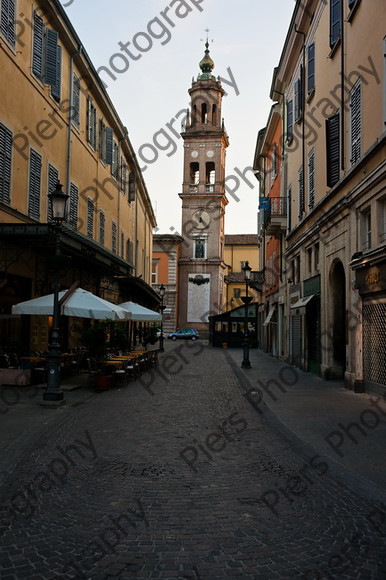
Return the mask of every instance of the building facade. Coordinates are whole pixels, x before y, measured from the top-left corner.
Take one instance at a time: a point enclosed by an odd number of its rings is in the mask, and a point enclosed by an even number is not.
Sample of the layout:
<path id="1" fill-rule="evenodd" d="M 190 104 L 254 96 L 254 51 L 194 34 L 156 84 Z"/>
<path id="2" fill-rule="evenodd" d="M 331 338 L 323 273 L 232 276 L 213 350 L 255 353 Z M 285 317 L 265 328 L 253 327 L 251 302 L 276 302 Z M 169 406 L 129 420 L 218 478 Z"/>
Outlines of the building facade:
<path id="1" fill-rule="evenodd" d="M 152 287 L 158 294 L 161 284 L 165 289 L 165 293 L 163 303 L 164 307 L 163 318 L 163 328 L 166 335 L 177 330 L 178 312 L 178 291 L 179 277 L 178 262 L 181 255 L 181 249 L 182 237 L 177 235 L 165 234 L 154 234 L 153 239 L 153 256 Z"/>
<path id="2" fill-rule="evenodd" d="M 347 386 L 358 391 L 365 389 L 383 392 L 386 384 L 386 356 L 384 336 L 386 331 L 385 220 L 386 186 L 385 174 L 386 78 L 384 21 L 386 16 L 386 4 L 380 0 L 369 3 L 362 0 L 303 0 L 297 2 L 279 63 L 274 72 L 271 96 L 280 106 L 283 129 L 281 187 L 287 198 L 287 223 L 285 257 L 285 269 L 287 281 L 286 311 L 288 336 L 287 345 L 289 361 L 326 378 L 344 378 Z"/>
<path id="3" fill-rule="evenodd" d="M 1 18 L 0 68 L 3 81 L 0 85 L 0 292 L 0 326 L 1 346 L 38 350 L 46 347 L 50 324 L 45 317 L 26 317 L 18 320 L 10 315 L 12 303 L 52 292 L 53 271 L 60 266 L 62 287 L 68 287 L 77 280 L 80 286 L 115 302 L 131 299 L 151 307 L 158 303 L 158 298 L 151 288 L 152 244 L 152 231 L 156 223 L 150 200 L 127 131 L 109 98 L 83 46 L 60 3 L 55 0 L 11 2 L 4 0 L 0 2 Z M 55 245 L 55 230 L 47 197 L 56 187 L 59 180 L 69 197 L 67 219 L 61 227 L 61 253 L 66 259 L 54 265 Z M 67 327 L 67 334 L 76 335 Z"/>
<path id="4" fill-rule="evenodd" d="M 229 234 L 225 236 L 225 261 L 227 268 L 227 273 L 225 277 L 225 290 L 226 302 L 223 310 L 231 310 L 243 304 L 242 298 L 245 294 L 245 277 L 242 268 L 247 260 L 253 271 L 258 271 L 259 267 L 259 239 L 257 234 Z M 261 295 L 251 288 L 250 293 L 253 297 L 254 302 L 260 302 Z"/>
<path id="5" fill-rule="evenodd" d="M 207 41 L 204 59 L 199 63 L 201 71 L 189 90 L 191 105 L 187 117 L 185 131 L 181 134 L 184 141 L 184 162 L 182 191 L 179 195 L 182 201 L 182 226 L 181 233 L 183 240 L 179 262 L 179 294 L 178 327 L 193 327 L 206 334 L 209 329 L 209 316 L 221 312 L 225 298 L 224 285 L 225 266 L 224 257 L 224 223 L 225 209 L 228 202 L 225 193 L 225 162 L 226 152 L 229 142 L 221 115 L 222 98 L 225 92 L 220 81 L 212 75 L 214 64 L 210 56 Z"/>

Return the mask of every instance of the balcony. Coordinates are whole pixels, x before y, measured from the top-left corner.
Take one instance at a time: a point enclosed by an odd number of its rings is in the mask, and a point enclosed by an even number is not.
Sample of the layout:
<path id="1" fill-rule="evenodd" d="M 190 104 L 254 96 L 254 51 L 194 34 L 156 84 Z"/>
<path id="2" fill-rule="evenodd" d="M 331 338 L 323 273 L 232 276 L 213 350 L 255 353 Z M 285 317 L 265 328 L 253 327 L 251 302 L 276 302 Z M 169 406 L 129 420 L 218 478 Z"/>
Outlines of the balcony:
<path id="1" fill-rule="evenodd" d="M 264 198 L 260 198 L 259 215 L 262 214 L 259 219 L 259 223 L 265 230 L 268 235 L 278 236 L 282 233 L 286 231 L 287 225 L 287 197 L 266 197 Z"/>

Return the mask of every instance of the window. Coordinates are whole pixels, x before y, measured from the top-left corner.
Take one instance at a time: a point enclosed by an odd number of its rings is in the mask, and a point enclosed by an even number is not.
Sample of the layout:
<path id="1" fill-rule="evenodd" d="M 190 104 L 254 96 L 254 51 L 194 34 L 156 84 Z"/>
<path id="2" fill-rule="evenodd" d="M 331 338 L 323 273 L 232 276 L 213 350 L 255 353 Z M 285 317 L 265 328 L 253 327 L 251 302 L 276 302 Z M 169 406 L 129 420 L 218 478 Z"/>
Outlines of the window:
<path id="1" fill-rule="evenodd" d="M 197 259 L 206 259 L 206 239 L 201 237 L 197 237 L 194 241 L 194 258 Z"/>
<path id="2" fill-rule="evenodd" d="M 79 128 L 80 126 L 80 80 L 74 72 L 73 77 L 73 100 L 72 115 L 72 119 L 75 125 Z"/>
<path id="3" fill-rule="evenodd" d="M 133 243 L 129 238 L 126 245 L 127 247 L 127 261 L 131 264 L 133 264 L 134 254 L 134 245 Z"/>
<path id="4" fill-rule="evenodd" d="M 319 243 L 316 243 L 314 247 L 314 263 L 315 271 L 319 271 L 320 250 L 320 248 Z"/>
<path id="5" fill-rule="evenodd" d="M 303 215 L 304 209 L 304 175 L 303 166 L 299 169 L 298 174 L 298 215 L 299 219 L 301 219 Z"/>
<path id="6" fill-rule="evenodd" d="M 0 28 L 1 32 L 8 41 L 13 45 L 15 45 L 15 12 L 16 0 L 1 0 L 1 17 Z"/>
<path id="7" fill-rule="evenodd" d="M 94 203 L 91 199 L 87 199 L 87 236 L 91 238 L 93 238 L 94 232 Z"/>
<path id="8" fill-rule="evenodd" d="M 70 187 L 69 210 L 69 226 L 74 229 L 78 229 L 78 217 L 79 195 L 79 189 L 74 183 L 70 183 Z"/>
<path id="9" fill-rule="evenodd" d="M 48 185 L 47 190 L 49 194 L 55 191 L 59 180 L 59 173 L 57 169 L 50 164 L 48 166 Z M 52 219 L 52 206 L 49 198 L 47 198 L 47 220 L 49 223 Z"/>
<path id="10" fill-rule="evenodd" d="M 120 181 L 121 187 L 121 191 L 125 194 L 127 193 L 128 177 L 128 167 L 123 157 L 121 157 L 121 173 L 120 177 L 121 177 Z"/>
<path id="11" fill-rule="evenodd" d="M 34 11 L 33 28 L 32 65 L 32 71 L 41 81 L 51 86 L 51 94 L 56 100 L 60 101 L 61 93 L 61 77 L 62 55 L 62 50 L 58 43 L 59 36 L 56 31 L 46 27 L 42 18 Z"/>
<path id="12" fill-rule="evenodd" d="M 120 255 L 123 259 L 124 257 L 124 249 L 125 245 L 124 232 L 121 232 L 120 247 Z"/>
<path id="13" fill-rule="evenodd" d="M 95 151 L 97 148 L 97 113 L 96 108 L 92 101 L 88 97 L 87 104 L 87 138 L 88 142 Z"/>
<path id="14" fill-rule="evenodd" d="M 361 218 L 362 241 L 362 249 L 367 250 L 371 248 L 371 210 L 369 209 L 362 213 Z"/>
<path id="15" fill-rule="evenodd" d="M 113 253 L 117 253 L 117 226 L 115 222 L 113 220 L 112 223 L 112 251 Z"/>
<path id="16" fill-rule="evenodd" d="M 158 260 L 153 260 L 152 265 L 152 284 L 158 284 Z"/>
<path id="17" fill-rule="evenodd" d="M 296 268 L 295 279 L 295 283 L 299 283 L 301 278 L 301 259 L 299 254 L 296 258 Z"/>
<path id="18" fill-rule="evenodd" d="M 99 216 L 99 243 L 102 245 L 106 244 L 105 243 L 105 215 L 103 211 L 101 210 L 100 209 Z"/>
<path id="19" fill-rule="evenodd" d="M 303 110 L 303 76 L 304 76 L 303 72 L 303 68 L 301 65 L 300 70 L 300 74 L 299 78 L 295 81 L 295 124 L 301 121 Z"/>
<path id="20" fill-rule="evenodd" d="M 131 172 L 129 175 L 129 202 L 135 201 L 136 193 L 136 178 L 135 173 Z"/>
<path id="21" fill-rule="evenodd" d="M 311 275 L 313 270 L 312 252 L 312 248 L 308 248 L 307 251 L 307 258 L 308 270 L 308 274 Z"/>
<path id="22" fill-rule="evenodd" d="M 103 119 L 101 117 L 100 121 L 99 146 L 100 160 L 104 163 L 106 163 L 106 126 Z"/>
<path id="23" fill-rule="evenodd" d="M 340 39 L 342 23 L 342 0 L 330 0 L 330 45 L 331 49 L 337 42 Z"/>
<path id="24" fill-rule="evenodd" d="M 0 201 L 7 203 L 10 203 L 11 191 L 11 180 L 12 158 L 12 152 L 13 134 L 5 126 L 0 123 Z"/>
<path id="25" fill-rule="evenodd" d="M 215 163 L 213 162 L 207 162 L 206 165 L 206 173 L 205 180 L 206 188 L 206 192 L 214 192 L 215 178 Z"/>
<path id="26" fill-rule="evenodd" d="M 308 156 L 308 203 L 309 209 L 313 209 L 315 202 L 315 149 L 313 148 Z"/>
<path id="27" fill-rule="evenodd" d="M 386 199 L 382 199 L 384 200 L 379 201 L 379 208 L 377 212 L 378 216 L 379 234 L 379 241 L 382 243 L 386 241 Z"/>
<path id="28" fill-rule="evenodd" d="M 312 43 L 308 48 L 308 57 L 307 80 L 307 94 L 310 95 L 315 87 L 315 43 Z"/>
<path id="29" fill-rule="evenodd" d="M 353 165 L 360 159 L 361 153 L 361 83 L 360 79 L 353 88 L 350 94 L 350 139 L 351 165 Z"/>
<path id="30" fill-rule="evenodd" d="M 276 144 L 275 144 L 274 148 L 271 154 L 271 166 L 272 180 L 273 180 L 277 177 L 278 165 L 278 148 Z"/>
<path id="31" fill-rule="evenodd" d="M 327 163 L 327 186 L 332 187 L 339 181 L 340 177 L 340 117 L 338 112 L 336 115 L 326 120 L 326 127 Z"/>
<path id="32" fill-rule="evenodd" d="M 31 149 L 30 151 L 29 172 L 28 199 L 28 215 L 33 218 L 39 219 L 40 215 L 40 205 L 41 183 L 41 176 L 42 158 L 38 153 Z"/>
<path id="33" fill-rule="evenodd" d="M 240 298 L 241 290 L 240 288 L 234 288 L 233 292 L 234 298 Z"/>
<path id="34" fill-rule="evenodd" d="M 287 124 L 286 139 L 288 142 L 292 141 L 293 137 L 293 100 L 291 100 L 287 102 Z"/>

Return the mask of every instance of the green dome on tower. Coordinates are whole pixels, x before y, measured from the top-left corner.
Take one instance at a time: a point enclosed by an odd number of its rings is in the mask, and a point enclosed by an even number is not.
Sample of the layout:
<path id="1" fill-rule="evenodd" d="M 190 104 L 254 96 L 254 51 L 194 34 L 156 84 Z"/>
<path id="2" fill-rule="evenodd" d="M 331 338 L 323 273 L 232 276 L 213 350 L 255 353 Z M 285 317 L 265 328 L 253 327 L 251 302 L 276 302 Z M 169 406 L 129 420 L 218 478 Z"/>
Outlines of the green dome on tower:
<path id="1" fill-rule="evenodd" d="M 202 72 L 202 73 L 199 78 L 201 79 L 210 78 L 212 70 L 214 69 L 214 62 L 210 56 L 209 53 L 209 44 L 208 39 L 204 47 L 206 47 L 205 54 L 203 58 L 200 62 L 199 65 Z"/>

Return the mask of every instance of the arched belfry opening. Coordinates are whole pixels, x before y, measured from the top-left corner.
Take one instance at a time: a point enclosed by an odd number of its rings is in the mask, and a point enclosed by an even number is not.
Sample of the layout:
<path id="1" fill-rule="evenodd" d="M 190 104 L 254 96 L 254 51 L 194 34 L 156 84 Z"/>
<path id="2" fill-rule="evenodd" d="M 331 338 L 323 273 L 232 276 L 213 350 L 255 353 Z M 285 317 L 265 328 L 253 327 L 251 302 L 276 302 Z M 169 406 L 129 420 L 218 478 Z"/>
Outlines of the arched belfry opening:
<path id="1" fill-rule="evenodd" d="M 206 124 L 208 121 L 207 103 L 202 103 L 201 106 L 201 122 L 202 124 Z"/>

